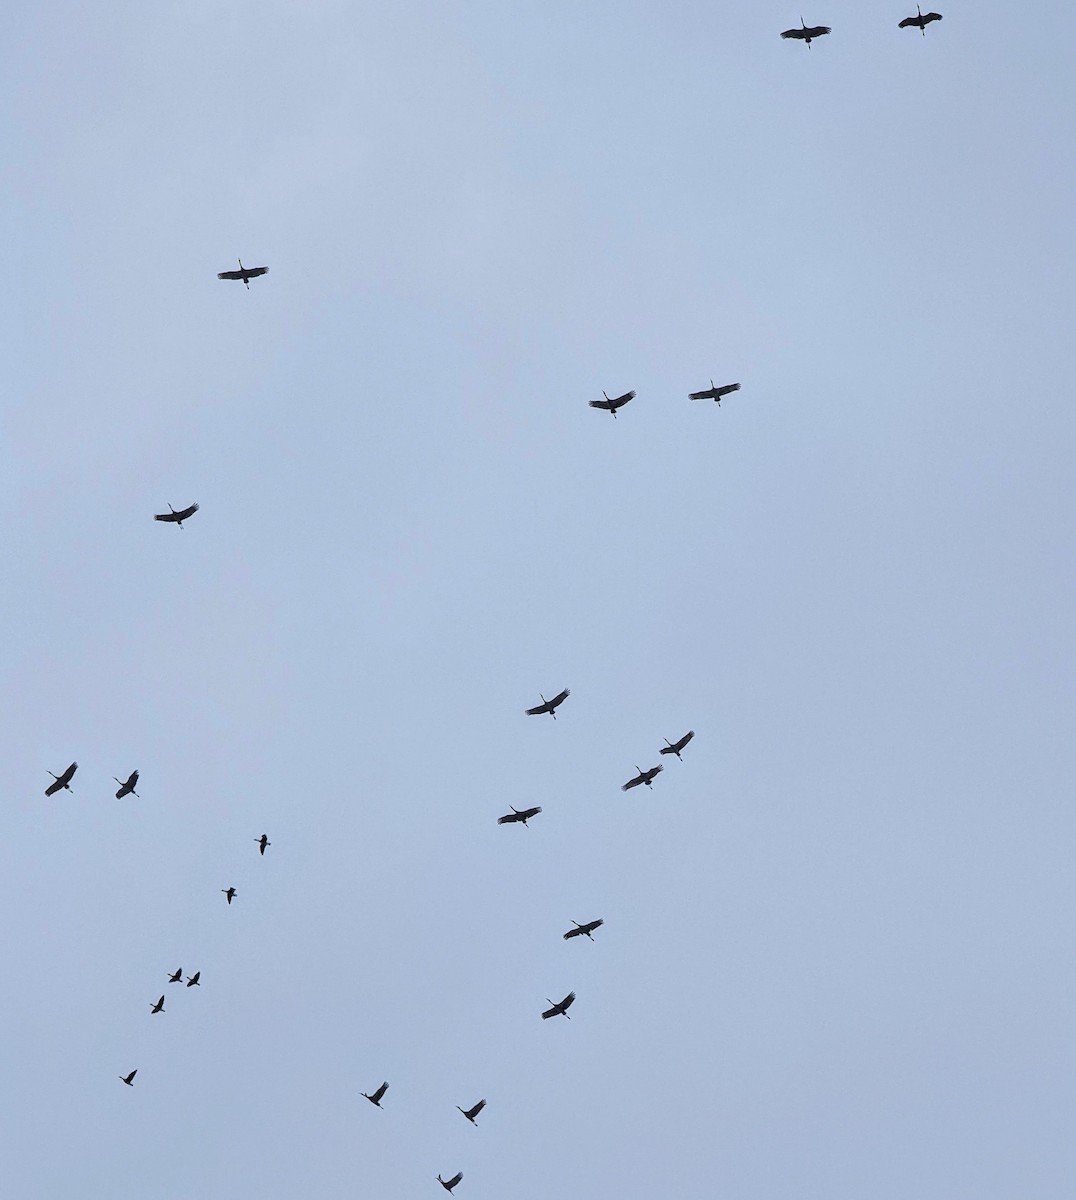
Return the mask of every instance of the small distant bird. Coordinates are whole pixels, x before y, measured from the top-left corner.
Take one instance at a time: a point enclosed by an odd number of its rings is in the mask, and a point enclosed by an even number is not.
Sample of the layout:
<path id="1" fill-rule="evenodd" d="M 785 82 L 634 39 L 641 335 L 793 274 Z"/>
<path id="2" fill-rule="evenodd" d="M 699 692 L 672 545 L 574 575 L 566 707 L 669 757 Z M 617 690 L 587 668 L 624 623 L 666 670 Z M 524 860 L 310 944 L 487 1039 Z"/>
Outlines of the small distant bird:
<path id="1" fill-rule="evenodd" d="M 522 823 L 526 826 L 529 819 L 541 813 L 542 809 L 539 805 L 522 811 L 512 808 L 510 813 L 499 817 L 497 824 L 514 823 Z"/>
<path id="2" fill-rule="evenodd" d="M 700 400 L 713 399 L 720 407 L 720 401 L 723 397 L 740 389 L 741 385 L 737 383 L 716 387 L 711 379 L 709 389 L 689 394 L 689 400 Z"/>
<path id="3" fill-rule="evenodd" d="M 619 408 L 624 406 L 636 396 L 636 392 L 632 390 L 614 398 L 609 398 L 607 394 L 603 391 L 604 401 L 589 401 L 590 407 L 609 411 L 615 420 Z"/>
<path id="4" fill-rule="evenodd" d="M 900 21 L 898 28 L 916 27 L 920 28 L 922 34 L 925 38 L 925 29 L 926 25 L 933 22 L 942 20 L 942 14 L 931 12 L 922 15 L 921 8 L 917 4 L 917 16 L 913 17 L 908 17 Z"/>
<path id="5" fill-rule="evenodd" d="M 558 1015 L 562 1015 L 569 1019 L 570 1018 L 566 1010 L 574 1001 L 577 995 L 571 991 L 561 1002 L 555 1003 L 547 998 L 547 1002 L 552 1006 L 542 1013 L 542 1019 L 548 1019 Z"/>
<path id="6" fill-rule="evenodd" d="M 182 968 L 178 968 L 174 974 L 168 975 L 168 982 L 182 982 Z"/>
<path id="7" fill-rule="evenodd" d="M 465 1110 L 458 1106 L 458 1110 L 473 1124 L 476 1123 L 475 1119 L 486 1105 L 486 1099 L 481 1099 L 470 1110 Z"/>
<path id="8" fill-rule="evenodd" d="M 244 268 L 240 258 L 238 271 L 232 270 L 218 273 L 218 280 L 242 280 L 249 291 L 249 280 L 265 275 L 268 271 L 269 267 Z"/>
<path id="9" fill-rule="evenodd" d="M 454 1177 L 446 1181 L 438 1174 L 437 1179 L 446 1190 L 451 1193 L 456 1185 L 463 1179 L 463 1172 L 458 1172 Z"/>
<path id="10" fill-rule="evenodd" d="M 386 1080 L 375 1091 L 373 1094 L 362 1093 L 363 1096 L 376 1106 L 381 1107 L 380 1102 L 389 1086 Z"/>
<path id="11" fill-rule="evenodd" d="M 186 985 L 188 988 L 194 986 L 200 986 L 200 970 L 192 976 L 188 977 Z"/>
<path id="12" fill-rule="evenodd" d="M 222 893 L 226 895 L 227 903 L 230 905 L 233 899 L 237 894 L 235 887 L 230 887 L 226 889 L 221 889 Z"/>
<path id="13" fill-rule="evenodd" d="M 164 1011 L 164 1004 L 165 996 L 162 994 L 156 1003 L 151 1003 L 151 1014 L 159 1013 Z"/>
<path id="14" fill-rule="evenodd" d="M 127 1086 L 133 1086 L 134 1079 L 137 1073 L 137 1069 L 130 1072 L 127 1076 L 118 1076 Z"/>
<path id="15" fill-rule="evenodd" d="M 692 739 L 694 735 L 694 731 L 689 731 L 683 737 L 673 744 L 666 739 L 666 746 L 660 750 L 661 755 L 673 754 L 682 761 L 681 756 L 681 752 Z"/>
<path id="16" fill-rule="evenodd" d="M 637 775 L 623 785 L 622 786 L 622 791 L 626 791 L 641 784 L 652 787 L 652 780 L 664 769 L 660 764 L 646 771 L 641 770 L 636 764 Z"/>
<path id="17" fill-rule="evenodd" d="M 117 799 L 123 798 L 129 794 L 134 794 L 137 798 L 141 798 L 135 790 L 139 777 L 139 771 L 133 771 L 125 782 L 121 781 L 116 777 L 113 777 L 116 782 L 120 784 L 120 788 L 115 795 Z"/>
<path id="18" fill-rule="evenodd" d="M 538 715 L 548 713 L 556 720 L 555 710 L 570 694 L 569 689 L 565 689 L 552 699 L 547 701 L 540 693 L 541 705 L 525 710 L 526 715 Z"/>
<path id="19" fill-rule="evenodd" d="M 165 514 L 156 514 L 154 519 L 158 521 L 170 523 L 175 523 L 182 529 L 182 522 L 190 517 L 199 510 L 199 505 L 195 503 L 178 512 L 169 504 L 169 513 Z"/>
<path id="20" fill-rule="evenodd" d="M 795 39 L 805 41 L 809 49 L 812 40 L 831 33 L 831 27 L 825 26 L 818 26 L 806 27 L 801 15 L 801 29 L 794 28 L 782 32 L 780 36 L 785 39 Z"/>
<path id="21" fill-rule="evenodd" d="M 565 940 L 584 935 L 589 939 L 593 941 L 592 932 L 599 927 L 604 924 L 603 919 L 597 919 L 585 924 L 581 924 L 573 921 L 574 928 L 563 935 Z"/>
<path id="22" fill-rule="evenodd" d="M 266 848 L 271 845 L 266 834 L 263 833 L 259 838 L 253 839 L 258 843 L 260 855 L 264 856 Z"/>
<path id="23" fill-rule="evenodd" d="M 51 796 L 63 789 L 72 790 L 69 786 L 71 780 L 76 771 L 78 766 L 77 762 L 72 762 L 69 766 L 62 774 L 58 776 L 51 772 L 46 772 L 53 776 L 55 782 L 47 787 L 45 791 L 45 796 Z"/>

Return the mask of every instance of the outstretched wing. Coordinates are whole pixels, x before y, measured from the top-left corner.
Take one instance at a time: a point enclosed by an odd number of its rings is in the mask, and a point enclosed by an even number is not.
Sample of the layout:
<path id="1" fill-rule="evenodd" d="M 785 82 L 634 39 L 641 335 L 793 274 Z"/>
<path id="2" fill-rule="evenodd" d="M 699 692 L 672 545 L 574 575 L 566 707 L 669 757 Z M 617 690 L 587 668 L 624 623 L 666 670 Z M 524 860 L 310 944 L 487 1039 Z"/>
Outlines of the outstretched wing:
<path id="1" fill-rule="evenodd" d="M 942 20 L 943 19 L 942 14 L 934 12 L 930 12 L 923 15 L 923 20 L 924 24 Z"/>
<path id="2" fill-rule="evenodd" d="M 473 1120 L 481 1111 L 486 1106 L 486 1099 L 482 1099 L 469 1110 L 465 1111 L 464 1115 L 470 1120 Z"/>
<path id="3" fill-rule="evenodd" d="M 549 1009 L 542 1012 L 542 1019 L 548 1019 L 559 1014 L 560 1011 L 559 1006 L 554 1006 Z"/>
<path id="4" fill-rule="evenodd" d="M 644 776 L 641 773 L 622 785 L 622 791 L 626 791 L 639 785 L 644 781 Z"/>
<path id="5" fill-rule="evenodd" d="M 610 410 L 614 407 L 613 402 L 604 400 L 600 401 L 590 401 L 589 406 L 599 409 L 606 410 Z"/>
<path id="6" fill-rule="evenodd" d="M 715 397 L 716 388 L 711 388 L 702 391 L 689 393 L 689 399 L 694 401 L 695 400 L 714 399 Z"/>
<path id="7" fill-rule="evenodd" d="M 522 818 L 521 814 L 514 812 L 498 817 L 497 824 L 513 823 L 521 820 Z"/>
<path id="8" fill-rule="evenodd" d="M 252 272 L 248 272 L 233 270 L 218 273 L 217 278 L 221 280 L 242 280 L 244 275 L 248 275 Z"/>
<path id="9" fill-rule="evenodd" d="M 255 268 L 247 269 L 245 273 L 250 278 L 260 277 L 268 273 L 269 268 L 264 266 Z"/>
<path id="10" fill-rule="evenodd" d="M 546 713 L 551 711 L 551 702 L 543 702 L 542 704 L 525 710 L 525 715 L 537 715 Z"/>
<path id="11" fill-rule="evenodd" d="M 561 1011 L 565 1010 L 572 1005 L 577 995 L 572 991 L 561 1002 L 559 1007 Z"/>
<path id="12" fill-rule="evenodd" d="M 805 30 L 805 33 L 808 38 L 816 38 L 831 33 L 831 27 L 821 26 L 810 27 Z"/>
<path id="13" fill-rule="evenodd" d="M 550 709 L 554 709 L 560 705 L 570 694 L 570 689 L 565 689 L 547 703 Z"/>
<path id="14" fill-rule="evenodd" d="M 604 919 L 597 919 L 588 923 L 583 927 L 582 932 L 586 933 L 590 933 L 604 924 Z"/>
<path id="15" fill-rule="evenodd" d="M 715 395 L 715 399 L 719 399 L 730 393 L 740 390 L 741 385 L 737 383 L 714 388 Z"/>
<path id="16" fill-rule="evenodd" d="M 386 1080 L 372 1095 L 371 1099 L 377 1102 L 381 1100 L 385 1094 L 389 1086 Z"/>
<path id="17" fill-rule="evenodd" d="M 807 31 L 800 28 L 794 28 L 782 32 L 780 36 L 785 39 L 804 39 L 807 35 Z"/>
<path id="18" fill-rule="evenodd" d="M 908 17 L 901 20 L 898 25 L 898 28 L 914 27 L 918 27 L 920 22 L 918 17 Z"/>
<path id="19" fill-rule="evenodd" d="M 199 510 L 199 505 L 195 503 L 175 515 L 177 520 L 185 520 Z"/>
<path id="20" fill-rule="evenodd" d="M 563 939 L 567 940 L 584 934 L 585 930 L 583 927 L 575 927 L 563 935 Z"/>
<path id="21" fill-rule="evenodd" d="M 617 397 L 613 398 L 610 402 L 610 406 L 616 408 L 623 406 L 636 396 L 635 390 L 630 390 Z"/>
<path id="22" fill-rule="evenodd" d="M 525 810 L 518 815 L 518 819 L 523 820 L 528 820 L 534 816 L 539 814 L 543 811 L 540 805 L 532 808 Z"/>
<path id="23" fill-rule="evenodd" d="M 56 780 L 45 789 L 45 796 L 51 796 L 63 788 L 63 784 L 58 780 Z"/>

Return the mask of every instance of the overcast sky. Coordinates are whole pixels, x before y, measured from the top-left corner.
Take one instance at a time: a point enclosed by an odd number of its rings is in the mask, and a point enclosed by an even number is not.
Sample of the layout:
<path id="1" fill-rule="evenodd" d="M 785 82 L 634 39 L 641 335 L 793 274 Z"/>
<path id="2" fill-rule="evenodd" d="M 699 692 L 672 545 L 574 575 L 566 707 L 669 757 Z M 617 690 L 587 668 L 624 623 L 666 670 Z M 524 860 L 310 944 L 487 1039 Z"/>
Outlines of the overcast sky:
<path id="1" fill-rule="evenodd" d="M 914 4 L 829 0 L 801 14 L 834 29 L 810 49 L 777 36 L 801 17 L 793 5 L 514 2 L 58 3 L 9 12 L 4 38 L 3 441 L 2 983 L 3 1191 L 18 1200 L 437 1198 L 436 1176 L 465 1172 L 455 1200 L 682 1197 L 688 1200 L 1051 1200 L 1072 1192 L 1076 1072 L 1073 549 L 1074 98 L 1070 5 L 955 1 L 925 35 L 896 27 Z M 215 279 L 238 260 L 272 269 L 249 289 Z M 711 380 L 743 384 L 721 407 L 686 398 Z M 639 393 L 615 420 L 587 406 L 604 391 Z M 202 508 L 180 531 L 151 517 L 196 501 Z M 74 793 L 44 798 L 45 785 L 75 759 Z M 138 768 L 141 799 L 114 800 L 114 778 Z M 510 807 L 543 806 L 529 828 L 495 824 Z M 522 711 L 566 686 L 557 721 Z M 652 792 L 619 785 L 662 760 Z M 682 764 L 657 751 L 694 728 Z M 570 1022 L 539 1014 L 574 989 Z M 202 973 L 199 989 L 166 983 L 175 968 Z M 560 935 L 602 916 L 594 943 Z M 474 1129 L 455 1109 L 489 1100 Z M 381 1112 L 360 1096 L 389 1080 Z"/>

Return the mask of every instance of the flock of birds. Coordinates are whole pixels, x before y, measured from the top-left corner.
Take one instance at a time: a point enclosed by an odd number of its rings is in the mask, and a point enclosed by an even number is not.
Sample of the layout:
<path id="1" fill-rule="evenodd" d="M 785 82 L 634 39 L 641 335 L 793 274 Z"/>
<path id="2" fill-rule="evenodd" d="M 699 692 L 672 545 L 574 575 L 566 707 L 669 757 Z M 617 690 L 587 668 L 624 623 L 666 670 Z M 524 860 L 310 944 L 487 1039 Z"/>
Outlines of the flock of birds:
<path id="1" fill-rule="evenodd" d="M 812 41 L 822 36 L 832 33 L 832 28 L 828 26 L 815 26 L 807 27 L 801 15 L 801 27 L 788 29 L 782 32 L 780 36 L 785 39 L 801 40 L 810 48 Z M 942 20 L 942 14 L 933 11 L 926 14 L 922 13 L 921 8 L 917 4 L 917 15 L 904 18 L 898 24 L 898 28 L 918 28 L 925 37 L 925 26 L 934 22 Z M 239 277 L 234 274 L 228 277 Z"/>

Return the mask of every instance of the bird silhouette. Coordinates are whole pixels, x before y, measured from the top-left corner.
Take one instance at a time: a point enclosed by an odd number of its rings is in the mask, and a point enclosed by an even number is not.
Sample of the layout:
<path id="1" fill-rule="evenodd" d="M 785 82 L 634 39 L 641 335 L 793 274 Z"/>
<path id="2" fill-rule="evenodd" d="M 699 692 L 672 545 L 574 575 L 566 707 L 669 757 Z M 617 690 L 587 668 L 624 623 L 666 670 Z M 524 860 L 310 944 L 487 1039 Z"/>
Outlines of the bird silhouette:
<path id="1" fill-rule="evenodd" d="M 458 1172 L 455 1176 L 446 1181 L 438 1174 L 437 1178 L 446 1191 L 451 1193 L 456 1185 L 460 1182 L 463 1177 L 463 1172 Z"/>
<path id="2" fill-rule="evenodd" d="M 164 1004 L 165 996 L 162 994 L 156 1003 L 151 1003 L 151 1014 L 159 1013 L 164 1011 Z"/>
<path id="3" fill-rule="evenodd" d="M 194 986 L 200 986 L 200 970 L 192 976 L 188 977 L 186 985 L 188 988 Z"/>
<path id="4" fill-rule="evenodd" d="M 812 40 L 831 33 L 831 27 L 825 26 L 806 27 L 801 15 L 801 29 L 793 28 L 782 32 L 780 36 L 785 39 L 793 39 L 805 41 L 808 48 L 810 48 Z"/>
<path id="5" fill-rule="evenodd" d="M 226 889 L 221 889 L 222 893 L 226 895 L 227 903 L 231 905 L 233 898 L 237 895 L 237 891 L 233 886 Z"/>
<path id="6" fill-rule="evenodd" d="M 139 777 L 139 771 L 133 771 L 125 782 L 113 777 L 116 782 L 120 784 L 120 788 L 115 795 L 118 800 L 130 794 L 134 794 L 138 798 L 140 798 L 135 790 Z"/>
<path id="7" fill-rule="evenodd" d="M 713 399 L 720 407 L 720 401 L 723 397 L 740 389 L 741 385 L 737 383 L 716 387 L 711 379 L 709 389 L 695 392 L 689 394 L 689 399 L 696 400 Z"/>
<path id="8" fill-rule="evenodd" d="M 542 1013 L 542 1019 L 548 1019 L 558 1015 L 562 1015 L 569 1019 L 569 1015 L 566 1010 L 571 1006 L 577 995 L 572 991 L 561 1002 L 555 1003 L 547 998 L 547 1002 L 552 1006 Z"/>
<path id="9" fill-rule="evenodd" d="M 199 510 L 199 505 L 195 503 L 178 512 L 169 504 L 169 513 L 165 514 L 156 514 L 154 519 L 161 522 L 172 523 L 176 523 L 181 529 L 183 521 L 190 517 Z"/>
<path id="10" fill-rule="evenodd" d="M 497 821 L 498 824 L 515 823 L 521 823 L 526 827 L 529 819 L 542 812 L 542 809 L 539 805 L 522 811 L 512 808 L 510 813 L 499 817 Z"/>
<path id="11" fill-rule="evenodd" d="M 72 762 L 64 772 L 58 776 L 48 771 L 55 781 L 45 789 L 45 796 L 51 796 L 61 790 L 66 789 L 70 791 L 70 781 L 75 773 L 78 766 L 77 762 Z"/>
<path id="12" fill-rule="evenodd" d="M 925 29 L 926 25 L 933 22 L 942 20 L 942 14 L 931 12 L 922 15 L 921 8 L 917 4 L 917 16 L 913 17 L 908 17 L 900 21 L 898 27 L 901 28 L 916 27 L 920 28 L 921 34 L 925 37 Z"/>
<path id="13" fill-rule="evenodd" d="M 253 839 L 259 844 L 259 851 L 261 856 L 264 856 L 265 849 L 272 844 L 268 839 L 266 834 L 263 833 L 260 837 Z"/>
<path id="14" fill-rule="evenodd" d="M 603 391 L 604 401 L 590 401 L 589 406 L 598 409 L 609 411 L 615 419 L 617 415 L 617 410 L 625 405 L 636 396 L 636 392 L 632 390 L 614 398 L 609 398 L 607 394 Z"/>
<path id="15" fill-rule="evenodd" d="M 486 1100 L 481 1098 L 471 1109 L 467 1110 L 457 1106 L 458 1110 L 474 1125 L 477 1116 L 486 1105 Z"/>
<path id="16" fill-rule="evenodd" d="M 566 940 L 580 936 L 584 936 L 593 941 L 592 932 L 599 927 L 604 924 L 603 919 L 597 919 L 585 924 L 581 924 L 573 921 L 574 928 L 564 933 L 563 938 Z"/>
<path id="17" fill-rule="evenodd" d="M 376 1106 L 381 1107 L 380 1102 L 389 1086 L 387 1080 L 375 1090 L 373 1094 L 362 1093 L 363 1097 L 367 1099 Z"/>
<path id="18" fill-rule="evenodd" d="M 689 731 L 675 743 L 670 742 L 666 739 L 666 746 L 660 750 L 660 754 L 664 755 L 673 754 L 682 761 L 681 756 L 681 752 L 692 739 L 694 736 L 694 731 Z"/>
<path id="19" fill-rule="evenodd" d="M 544 695 L 540 694 L 541 704 L 532 708 L 525 710 L 526 715 L 536 715 L 548 713 L 556 720 L 556 715 L 555 710 L 570 694 L 570 689 L 565 689 L 549 701 L 545 700 Z"/>
<path id="20" fill-rule="evenodd" d="M 133 1087 L 133 1083 L 134 1079 L 137 1074 L 137 1069 L 133 1069 L 127 1076 L 118 1076 L 126 1085 Z"/>
<path id="21" fill-rule="evenodd" d="M 626 791 L 639 785 L 644 784 L 648 787 L 652 787 L 652 781 L 656 775 L 662 771 L 663 767 L 660 764 L 645 771 L 644 771 L 636 765 L 637 775 L 631 779 L 622 786 L 622 791 Z"/>
<path id="22" fill-rule="evenodd" d="M 173 974 L 168 975 L 168 982 L 182 982 L 182 968 L 178 968 Z"/>
<path id="23" fill-rule="evenodd" d="M 244 268 L 240 258 L 238 271 L 231 270 L 218 273 L 217 277 L 221 280 L 242 280 L 249 291 L 249 280 L 262 276 L 270 271 L 268 267 Z"/>

